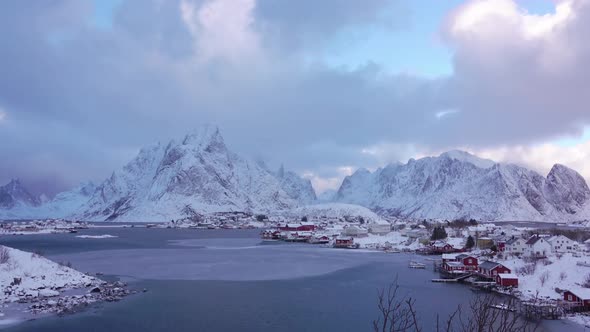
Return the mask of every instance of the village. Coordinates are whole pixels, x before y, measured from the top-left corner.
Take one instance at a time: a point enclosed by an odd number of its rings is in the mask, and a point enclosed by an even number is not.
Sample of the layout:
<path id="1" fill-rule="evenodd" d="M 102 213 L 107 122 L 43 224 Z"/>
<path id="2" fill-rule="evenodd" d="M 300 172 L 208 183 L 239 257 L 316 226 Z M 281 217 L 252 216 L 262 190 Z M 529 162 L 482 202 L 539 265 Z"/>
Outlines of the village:
<path id="1" fill-rule="evenodd" d="M 0 221 L 0 235 L 22 235 L 45 234 L 70 233 L 76 233 L 82 229 L 88 229 L 91 225 L 85 222 L 65 220 L 63 219 L 47 219 L 43 220 L 22 221 L 6 222 Z"/>
<path id="2" fill-rule="evenodd" d="M 590 233 L 581 228 L 556 227 L 550 228 L 521 227 L 506 223 L 479 223 L 475 221 L 419 221 L 363 224 L 349 223 L 309 222 L 304 217 L 300 223 L 279 223 L 261 232 L 262 242 L 282 241 L 320 244 L 330 248 L 376 250 L 386 253 L 411 253 L 423 256 L 422 263 L 415 259 L 409 261 L 408 267 L 418 269 L 431 267 L 441 276 L 431 281 L 436 282 L 465 283 L 473 292 L 496 292 L 518 300 L 518 308 L 498 307 L 505 310 L 521 310 L 531 316 L 554 319 L 566 316 L 584 324 L 590 323 L 590 318 L 582 313 L 590 312 Z"/>

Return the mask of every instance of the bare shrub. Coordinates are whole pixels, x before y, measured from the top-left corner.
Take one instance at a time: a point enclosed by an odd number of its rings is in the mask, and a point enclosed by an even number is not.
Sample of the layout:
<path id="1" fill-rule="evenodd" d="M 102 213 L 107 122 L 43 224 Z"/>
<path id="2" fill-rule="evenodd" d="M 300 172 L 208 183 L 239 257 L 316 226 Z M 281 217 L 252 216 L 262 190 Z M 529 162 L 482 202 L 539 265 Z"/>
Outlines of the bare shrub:
<path id="1" fill-rule="evenodd" d="M 562 271 L 559 276 L 559 280 L 562 281 L 564 281 L 567 277 L 567 275 L 565 271 Z"/>
<path id="2" fill-rule="evenodd" d="M 35 249 L 33 252 L 33 256 L 36 257 L 42 257 L 44 256 L 44 252 L 43 251 L 39 249 Z"/>
<path id="3" fill-rule="evenodd" d="M 418 324 L 417 314 L 414 307 L 414 300 L 411 298 L 399 295 L 399 285 L 396 280 L 386 289 L 388 290 L 382 289 L 378 295 L 378 300 L 379 318 L 373 321 L 373 331 L 378 332 L 415 331 L 420 331 Z"/>
<path id="4" fill-rule="evenodd" d="M 541 261 L 544 266 L 551 265 L 553 262 L 548 259 L 542 259 Z"/>
<path id="5" fill-rule="evenodd" d="M 491 294 L 476 296 L 466 307 L 465 313 L 461 305 L 442 323 L 437 315 L 435 332 L 467 331 L 486 332 L 522 332 L 535 331 L 538 325 L 509 310 L 499 310 L 495 308 L 497 297 Z M 390 287 L 379 292 L 379 318 L 373 322 L 373 332 L 421 332 L 426 331 L 420 325 L 417 313 L 415 309 L 415 302 L 412 298 L 399 295 L 399 287 L 396 280 Z M 516 299 L 511 299 L 504 303 L 508 308 L 516 308 Z"/>
<path id="6" fill-rule="evenodd" d="M 536 270 L 536 263 L 528 263 L 523 266 L 519 268 L 517 268 L 515 272 L 518 274 L 529 275 L 533 275 Z"/>
<path id="7" fill-rule="evenodd" d="M 590 288 L 590 274 L 588 274 L 585 278 L 584 282 L 583 282 L 582 286 L 586 288 Z"/>
<path id="8" fill-rule="evenodd" d="M 539 280 L 541 284 L 541 286 L 544 286 L 548 279 L 549 279 L 550 275 L 551 274 L 547 271 L 546 271 L 539 276 Z"/>
<path id="9" fill-rule="evenodd" d="M 13 286 L 20 285 L 22 281 L 22 278 L 13 278 L 13 280 L 10 285 Z"/>
<path id="10" fill-rule="evenodd" d="M 9 262 L 10 256 L 8 248 L 4 247 L 5 246 L 0 246 L 0 264 L 5 264 Z"/>
<path id="11" fill-rule="evenodd" d="M 72 263 L 70 261 L 64 262 L 65 261 L 61 261 L 57 263 L 61 266 L 62 266 L 70 268 L 72 268 Z"/>

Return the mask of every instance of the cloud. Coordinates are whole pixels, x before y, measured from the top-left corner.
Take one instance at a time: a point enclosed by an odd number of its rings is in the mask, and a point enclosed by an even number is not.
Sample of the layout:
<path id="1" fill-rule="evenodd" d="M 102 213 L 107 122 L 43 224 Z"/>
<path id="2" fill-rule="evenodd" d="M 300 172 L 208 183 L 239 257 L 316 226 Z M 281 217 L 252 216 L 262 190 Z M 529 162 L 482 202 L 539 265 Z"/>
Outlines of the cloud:
<path id="1" fill-rule="evenodd" d="M 252 12 L 256 4 L 254 0 L 214 0 L 198 5 L 187 0 L 182 0 L 180 7 L 183 21 L 188 27 L 196 43 L 197 55 L 202 62 L 219 57 L 226 58 L 232 61 L 241 61 L 244 57 L 251 58 L 261 56 L 259 37 L 252 27 L 254 20 Z"/>
<path id="2" fill-rule="evenodd" d="M 260 156 L 310 176 L 318 187 L 332 187 L 343 175 L 342 166 L 371 168 L 431 151 L 464 146 L 480 151 L 505 146 L 534 146 L 557 137 L 579 134 L 590 121 L 587 92 L 589 51 L 585 40 L 590 28 L 588 1 L 559 1 L 556 14 L 532 15 L 510 0 L 470 1 L 457 8 L 441 27 L 445 43 L 454 51 L 452 76 L 427 78 L 389 72 L 373 62 L 352 69 L 336 68 L 319 60 L 327 52 L 338 52 L 332 45 L 337 38 L 339 46 L 355 47 L 356 38 L 366 38 L 376 26 L 389 31 L 409 25 L 408 10 L 399 1 L 305 0 L 125 0 L 116 10 L 109 28 L 97 28 L 92 22 L 92 10 L 81 1 L 57 0 L 50 6 L 34 1 L 0 2 L 0 104 L 10 111 L 10 121 L 3 120 L 0 141 L 12 141 L 11 146 L 0 145 L 0 158 L 11 161 L 2 165 L 0 181 L 16 176 L 35 179 L 41 174 L 56 179 L 53 192 L 85 179 L 100 180 L 126 161 L 143 145 L 180 136 L 205 122 L 218 123 L 231 148 L 243 154 Z"/>
<path id="3" fill-rule="evenodd" d="M 367 31 L 376 27 L 388 30 L 397 29 L 408 25 L 409 8 L 404 7 L 403 2 L 396 0 L 375 0 L 362 2 L 350 0 L 299 1 L 281 0 L 257 0 L 254 13 L 256 18 L 255 27 L 262 35 L 266 42 L 272 44 L 280 50 L 288 52 L 296 51 L 313 54 L 332 46 L 334 37 L 346 32 L 349 47 L 353 45 L 356 38 L 363 39 L 369 37 Z"/>
<path id="4" fill-rule="evenodd" d="M 317 194 L 320 194 L 329 190 L 338 190 L 343 178 L 347 176 L 352 175 L 356 169 L 356 167 L 350 166 L 341 166 L 336 168 L 336 173 L 327 176 L 323 176 L 313 171 L 304 171 L 302 175 L 303 178 L 310 180 Z M 331 170 L 330 173 L 334 173 Z"/>
<path id="5" fill-rule="evenodd" d="M 441 119 L 448 116 L 459 112 L 458 110 L 452 109 L 445 109 L 447 110 L 442 110 L 435 113 L 435 116 L 437 119 Z"/>
<path id="6" fill-rule="evenodd" d="M 554 13 L 542 15 L 530 14 L 511 0 L 475 0 L 460 6 L 448 19 L 444 28 L 445 40 L 454 50 L 454 73 L 449 82 L 448 89 L 453 98 L 455 108 L 461 111 L 456 123 L 473 142 L 482 145 L 513 143 L 532 143 L 550 139 L 564 134 L 575 135 L 581 131 L 584 125 L 590 122 L 590 113 L 586 109 L 590 96 L 585 91 L 588 74 L 586 63 L 590 57 L 589 49 L 584 41 L 589 28 L 590 2 L 584 0 L 558 1 Z M 449 142 L 458 143 L 456 138 Z"/>
<path id="7" fill-rule="evenodd" d="M 514 163 L 528 167 L 537 171 L 546 176 L 552 166 L 557 163 L 565 165 L 579 172 L 590 184 L 590 140 L 571 146 L 565 147 L 557 144 L 547 143 L 530 146 L 526 146 L 518 145 L 514 146 L 485 149 L 476 152 L 482 157 L 491 159 L 502 162 Z"/>

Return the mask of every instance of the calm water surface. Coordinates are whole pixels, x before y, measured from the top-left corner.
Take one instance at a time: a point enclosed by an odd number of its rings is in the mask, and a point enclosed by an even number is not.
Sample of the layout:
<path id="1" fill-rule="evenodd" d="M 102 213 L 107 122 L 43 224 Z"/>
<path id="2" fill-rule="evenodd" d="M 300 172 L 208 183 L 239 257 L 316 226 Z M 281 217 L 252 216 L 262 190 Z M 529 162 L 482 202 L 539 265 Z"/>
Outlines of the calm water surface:
<path id="1" fill-rule="evenodd" d="M 41 250 L 48 258 L 72 262 L 75 268 L 88 272 L 101 272 L 130 281 L 131 287 L 148 291 L 116 303 L 103 304 L 75 315 L 42 319 L 24 323 L 2 331 L 94 331 L 125 332 L 144 331 L 371 331 L 371 321 L 377 317 L 376 300 L 377 290 L 388 285 L 397 277 L 403 293 L 415 298 L 422 323 L 426 331 L 432 330 L 437 314 L 445 318 L 458 304 L 466 304 L 473 295 L 466 286 L 430 283 L 430 279 L 437 276 L 430 270 L 411 270 L 406 267 L 410 259 L 425 259 L 407 255 L 330 249 L 307 245 L 260 245 L 257 230 L 186 230 L 130 228 L 104 228 L 86 230 L 75 234 L 0 237 L 0 243 L 25 250 Z M 559 321 L 544 324 L 543 331 L 578 331 L 579 327 Z M 109 234 L 119 236 L 111 239 L 81 239 L 74 236 L 83 234 L 94 235 Z"/>

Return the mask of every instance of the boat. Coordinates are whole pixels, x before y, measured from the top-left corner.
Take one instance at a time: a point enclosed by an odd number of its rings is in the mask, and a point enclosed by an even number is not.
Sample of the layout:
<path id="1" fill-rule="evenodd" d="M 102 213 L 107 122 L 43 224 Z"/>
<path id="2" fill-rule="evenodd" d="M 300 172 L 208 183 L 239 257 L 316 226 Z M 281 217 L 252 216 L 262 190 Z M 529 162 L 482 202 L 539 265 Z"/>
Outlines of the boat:
<path id="1" fill-rule="evenodd" d="M 409 268 L 420 269 L 424 269 L 426 268 L 426 264 L 421 263 L 413 261 L 412 260 L 409 264 Z"/>
<path id="2" fill-rule="evenodd" d="M 499 303 L 497 304 L 490 305 L 490 307 L 495 309 L 507 311 L 514 312 L 517 310 L 504 303 Z"/>

